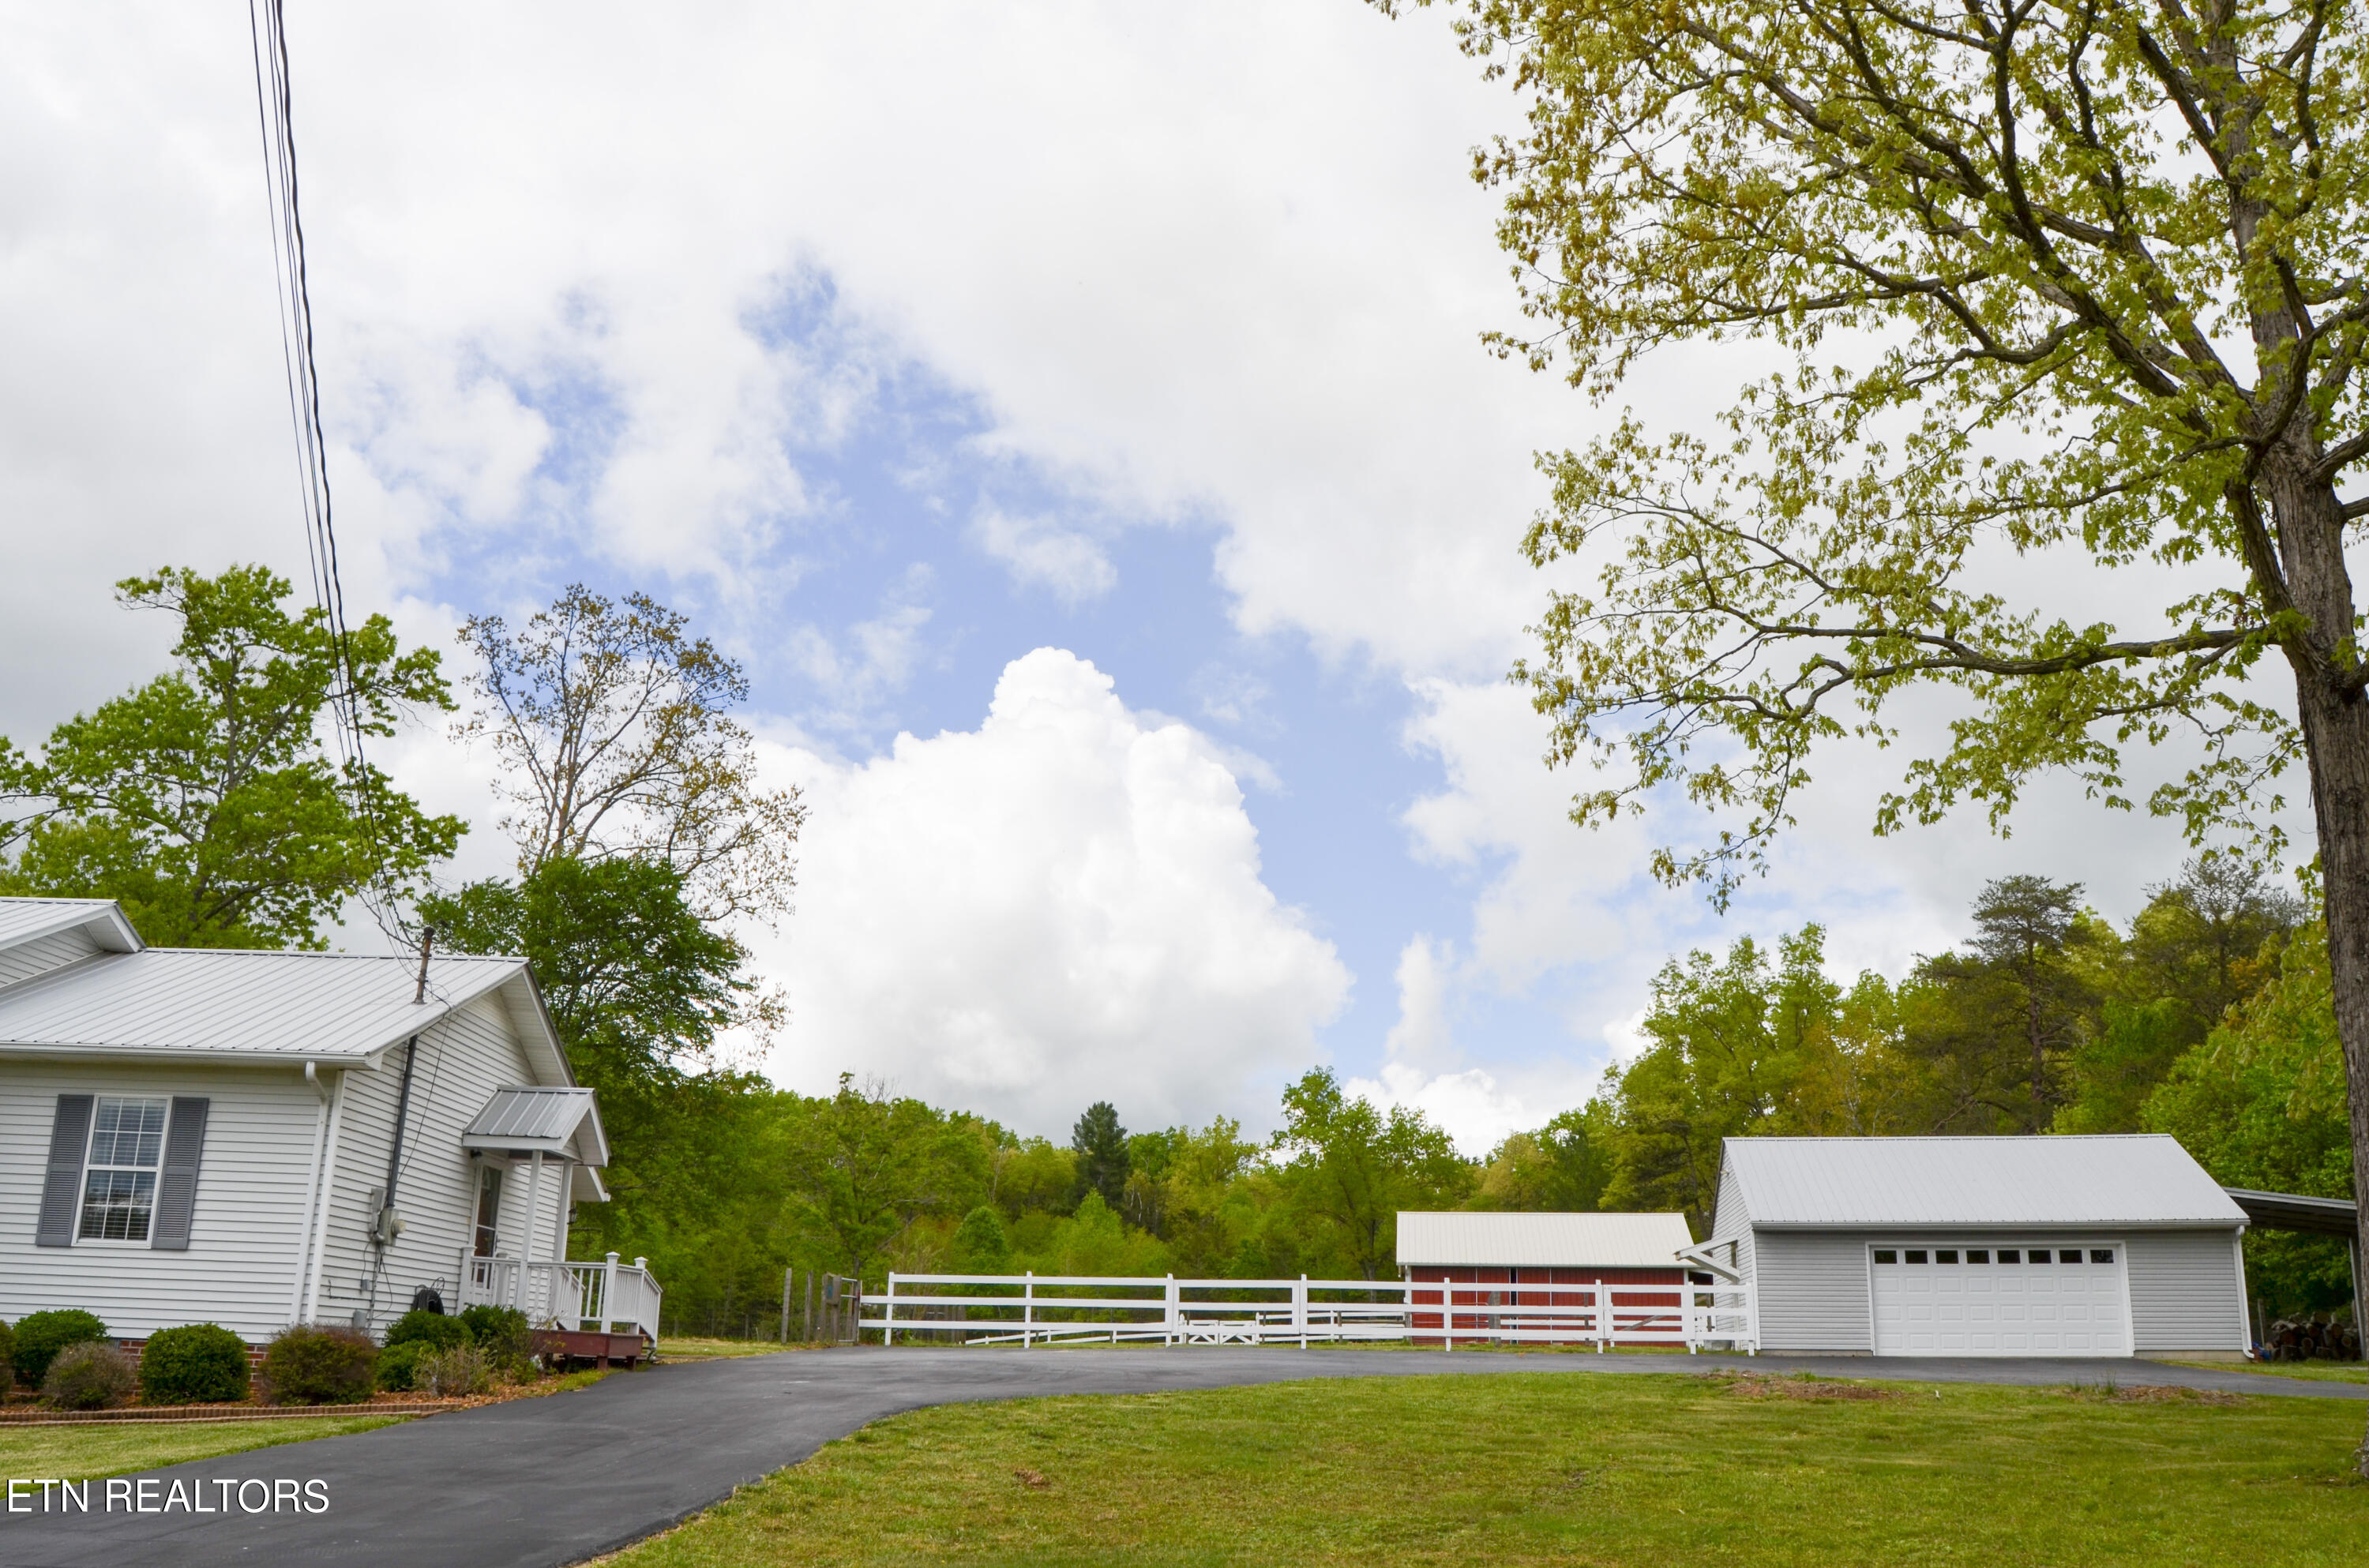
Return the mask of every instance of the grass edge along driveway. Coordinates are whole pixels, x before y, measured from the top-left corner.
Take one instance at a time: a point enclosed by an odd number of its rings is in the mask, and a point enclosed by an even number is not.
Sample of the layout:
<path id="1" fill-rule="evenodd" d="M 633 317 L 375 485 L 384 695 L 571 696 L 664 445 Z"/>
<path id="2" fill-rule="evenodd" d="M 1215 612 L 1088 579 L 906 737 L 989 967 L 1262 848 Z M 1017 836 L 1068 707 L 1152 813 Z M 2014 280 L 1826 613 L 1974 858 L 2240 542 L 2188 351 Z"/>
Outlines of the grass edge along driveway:
<path id="1" fill-rule="evenodd" d="M 1585 1379 L 1514 1374 L 1313 1381 L 1173 1393 L 1061 1397 L 933 1407 L 872 1424 L 669 1533 L 601 1561 L 617 1568 L 757 1568 L 928 1561 L 1040 1564 L 1508 1563 L 2012 1563 L 2248 1562 L 2356 1565 L 2369 1554 L 2369 1487 L 2349 1477 L 2364 1415 L 2359 1403 L 2155 1391 L 1852 1382 L 1785 1377 L 1636 1376 Z"/>
<path id="2" fill-rule="evenodd" d="M 142 1471 L 187 1461 L 373 1429 L 406 1418 L 360 1414 L 330 1414 L 316 1418 L 166 1424 L 131 1422 L 101 1425 L 15 1425 L 0 1428 L 0 1478 L 63 1478 L 76 1481 Z"/>

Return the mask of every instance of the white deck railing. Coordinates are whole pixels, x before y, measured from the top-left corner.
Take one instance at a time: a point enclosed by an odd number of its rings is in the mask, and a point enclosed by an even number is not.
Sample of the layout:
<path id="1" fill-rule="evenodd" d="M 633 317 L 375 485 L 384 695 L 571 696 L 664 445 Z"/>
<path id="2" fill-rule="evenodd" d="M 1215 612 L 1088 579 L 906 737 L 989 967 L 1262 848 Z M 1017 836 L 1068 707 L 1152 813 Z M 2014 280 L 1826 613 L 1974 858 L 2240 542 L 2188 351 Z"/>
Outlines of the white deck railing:
<path id="1" fill-rule="evenodd" d="M 1540 1285 L 1462 1281 L 1219 1280 L 1139 1276 L 982 1276 L 891 1273 L 884 1294 L 864 1294 L 858 1324 L 893 1345 L 898 1334 L 951 1336 L 967 1345 L 1116 1343 L 1196 1344 L 1436 1343 L 1451 1351 L 1459 1345 L 1539 1343 L 1681 1346 L 1692 1353 L 1715 1345 L 1757 1354 L 1757 1305 L 1750 1285 L 1605 1282 Z"/>
<path id="2" fill-rule="evenodd" d="M 649 1273 L 646 1257 L 625 1265 L 613 1252 L 601 1262 L 522 1262 L 512 1258 L 464 1256 L 461 1272 L 460 1308 L 486 1304 L 523 1310 L 533 1326 L 599 1332 L 639 1333 L 656 1341 L 662 1291 Z"/>

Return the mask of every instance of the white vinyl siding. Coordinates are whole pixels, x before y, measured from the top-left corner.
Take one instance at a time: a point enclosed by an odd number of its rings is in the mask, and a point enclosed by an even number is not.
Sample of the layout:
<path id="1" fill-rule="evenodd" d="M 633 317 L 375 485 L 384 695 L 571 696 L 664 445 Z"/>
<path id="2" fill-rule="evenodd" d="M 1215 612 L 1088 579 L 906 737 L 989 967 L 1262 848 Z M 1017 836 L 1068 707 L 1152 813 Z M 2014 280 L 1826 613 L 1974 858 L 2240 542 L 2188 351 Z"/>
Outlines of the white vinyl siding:
<path id="1" fill-rule="evenodd" d="M 0 987 L 11 985 L 99 953 L 98 944 L 86 931 L 78 928 L 54 933 L 0 949 Z"/>
<path id="2" fill-rule="evenodd" d="M 1752 1277 L 1757 1288 L 1761 1349 L 1780 1351 L 1870 1352 L 1873 1349 L 1870 1312 L 1867 1242 L 1871 1239 L 1863 1233 L 1802 1233 L 1766 1231 L 1754 1238 Z"/>
<path id="3" fill-rule="evenodd" d="M 2233 1230 L 2152 1233 L 2134 1237 L 2130 1245 L 2129 1281 L 2135 1346 L 2139 1353 L 2243 1349 L 2249 1338 Z"/>
<path id="4" fill-rule="evenodd" d="M 406 1221 L 405 1232 L 388 1250 L 373 1301 L 367 1288 L 376 1251 L 369 1242 L 372 1191 L 383 1186 L 404 1062 L 402 1045 L 385 1054 L 379 1070 L 346 1073 L 338 1169 L 332 1183 L 325 1264 L 313 1315 L 322 1322 L 349 1322 L 360 1309 L 375 1333 L 407 1310 L 416 1288 L 440 1281 L 448 1308 L 457 1298 L 458 1268 L 473 1240 L 479 1165 L 459 1146 L 463 1131 L 498 1088 L 533 1082 L 502 1002 L 483 996 L 421 1033 L 395 1205 Z M 523 1236 L 527 1177 L 523 1165 L 504 1176 L 500 1250 L 516 1257 Z M 545 1238 L 534 1255 L 547 1257 L 558 1163 L 546 1170 L 543 1212 Z"/>
<path id="5" fill-rule="evenodd" d="M 1755 1256 L 1754 1235 L 1742 1188 L 1732 1167 L 1723 1167 L 1710 1239 L 1704 1244 L 1704 1250 L 1719 1260 L 1727 1263 L 1746 1281 L 1754 1277 Z"/>
<path id="6" fill-rule="evenodd" d="M 13 1322 L 32 1310 L 74 1307 L 96 1312 L 119 1336 L 138 1337 L 166 1327 L 212 1321 L 258 1342 L 286 1323 L 318 1101 L 296 1071 L 121 1063 L 0 1062 L 0 1318 Z M 62 1093 L 112 1096 L 202 1096 L 212 1101 L 202 1160 L 198 1174 L 190 1244 L 187 1252 L 103 1242 L 36 1249 L 35 1227 L 57 1096 Z"/>

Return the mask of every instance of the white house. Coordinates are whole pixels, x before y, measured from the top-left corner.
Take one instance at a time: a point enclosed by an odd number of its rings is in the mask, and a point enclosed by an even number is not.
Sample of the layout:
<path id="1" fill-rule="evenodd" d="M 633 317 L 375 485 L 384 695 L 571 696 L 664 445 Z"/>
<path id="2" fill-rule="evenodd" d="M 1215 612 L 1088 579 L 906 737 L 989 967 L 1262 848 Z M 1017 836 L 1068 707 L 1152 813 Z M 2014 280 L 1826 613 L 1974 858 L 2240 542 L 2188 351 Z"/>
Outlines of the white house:
<path id="1" fill-rule="evenodd" d="M 1684 1255 L 1688 1264 L 1753 1286 L 1763 1350 L 1890 1355 L 2126 1356 L 2135 1354 L 2243 1351 L 2249 1340 L 2240 1238 L 2249 1217 L 2172 1138 L 2159 1136 L 1727 1139 L 1711 1237 Z"/>
<path id="2" fill-rule="evenodd" d="M 524 959 L 457 956 L 416 958 L 318 953 L 148 948 L 113 901 L 0 898 L 0 1319 L 58 1307 L 88 1309 L 126 1339 L 190 1322 L 213 1321 L 258 1344 L 291 1322 L 347 1322 L 378 1332 L 431 1288 L 450 1310 L 489 1299 L 570 1330 L 614 1322 L 655 1331 L 657 1291 L 638 1267 L 565 1264 L 571 1206 L 606 1198 L 598 1173 L 609 1156 L 591 1091 L 577 1086 Z"/>

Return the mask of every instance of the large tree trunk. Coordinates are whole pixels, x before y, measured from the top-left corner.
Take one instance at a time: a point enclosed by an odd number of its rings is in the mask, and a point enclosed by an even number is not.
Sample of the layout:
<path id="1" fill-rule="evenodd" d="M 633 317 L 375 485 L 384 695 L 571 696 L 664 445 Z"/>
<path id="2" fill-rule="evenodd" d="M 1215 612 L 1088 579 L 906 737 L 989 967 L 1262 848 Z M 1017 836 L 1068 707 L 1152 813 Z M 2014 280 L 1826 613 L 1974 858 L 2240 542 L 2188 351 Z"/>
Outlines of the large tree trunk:
<path id="1" fill-rule="evenodd" d="M 2357 1256 L 2369 1257 L 2369 700 L 2344 678 L 2357 655 L 2338 652 L 2352 637 L 2353 601 L 2342 554 L 2343 511 L 2332 484 L 2295 472 L 2305 464 L 2280 453 L 2266 467 L 2265 477 L 2289 592 L 2314 626 L 2307 639 L 2290 644 L 2286 650 L 2296 678 L 2298 717 L 2308 757 L 2327 921 L 2334 1016 L 2344 1059 L 2353 1169 Z M 2361 1474 L 2369 1479 L 2369 1437 L 2365 1437 L 2357 1460 Z"/>

